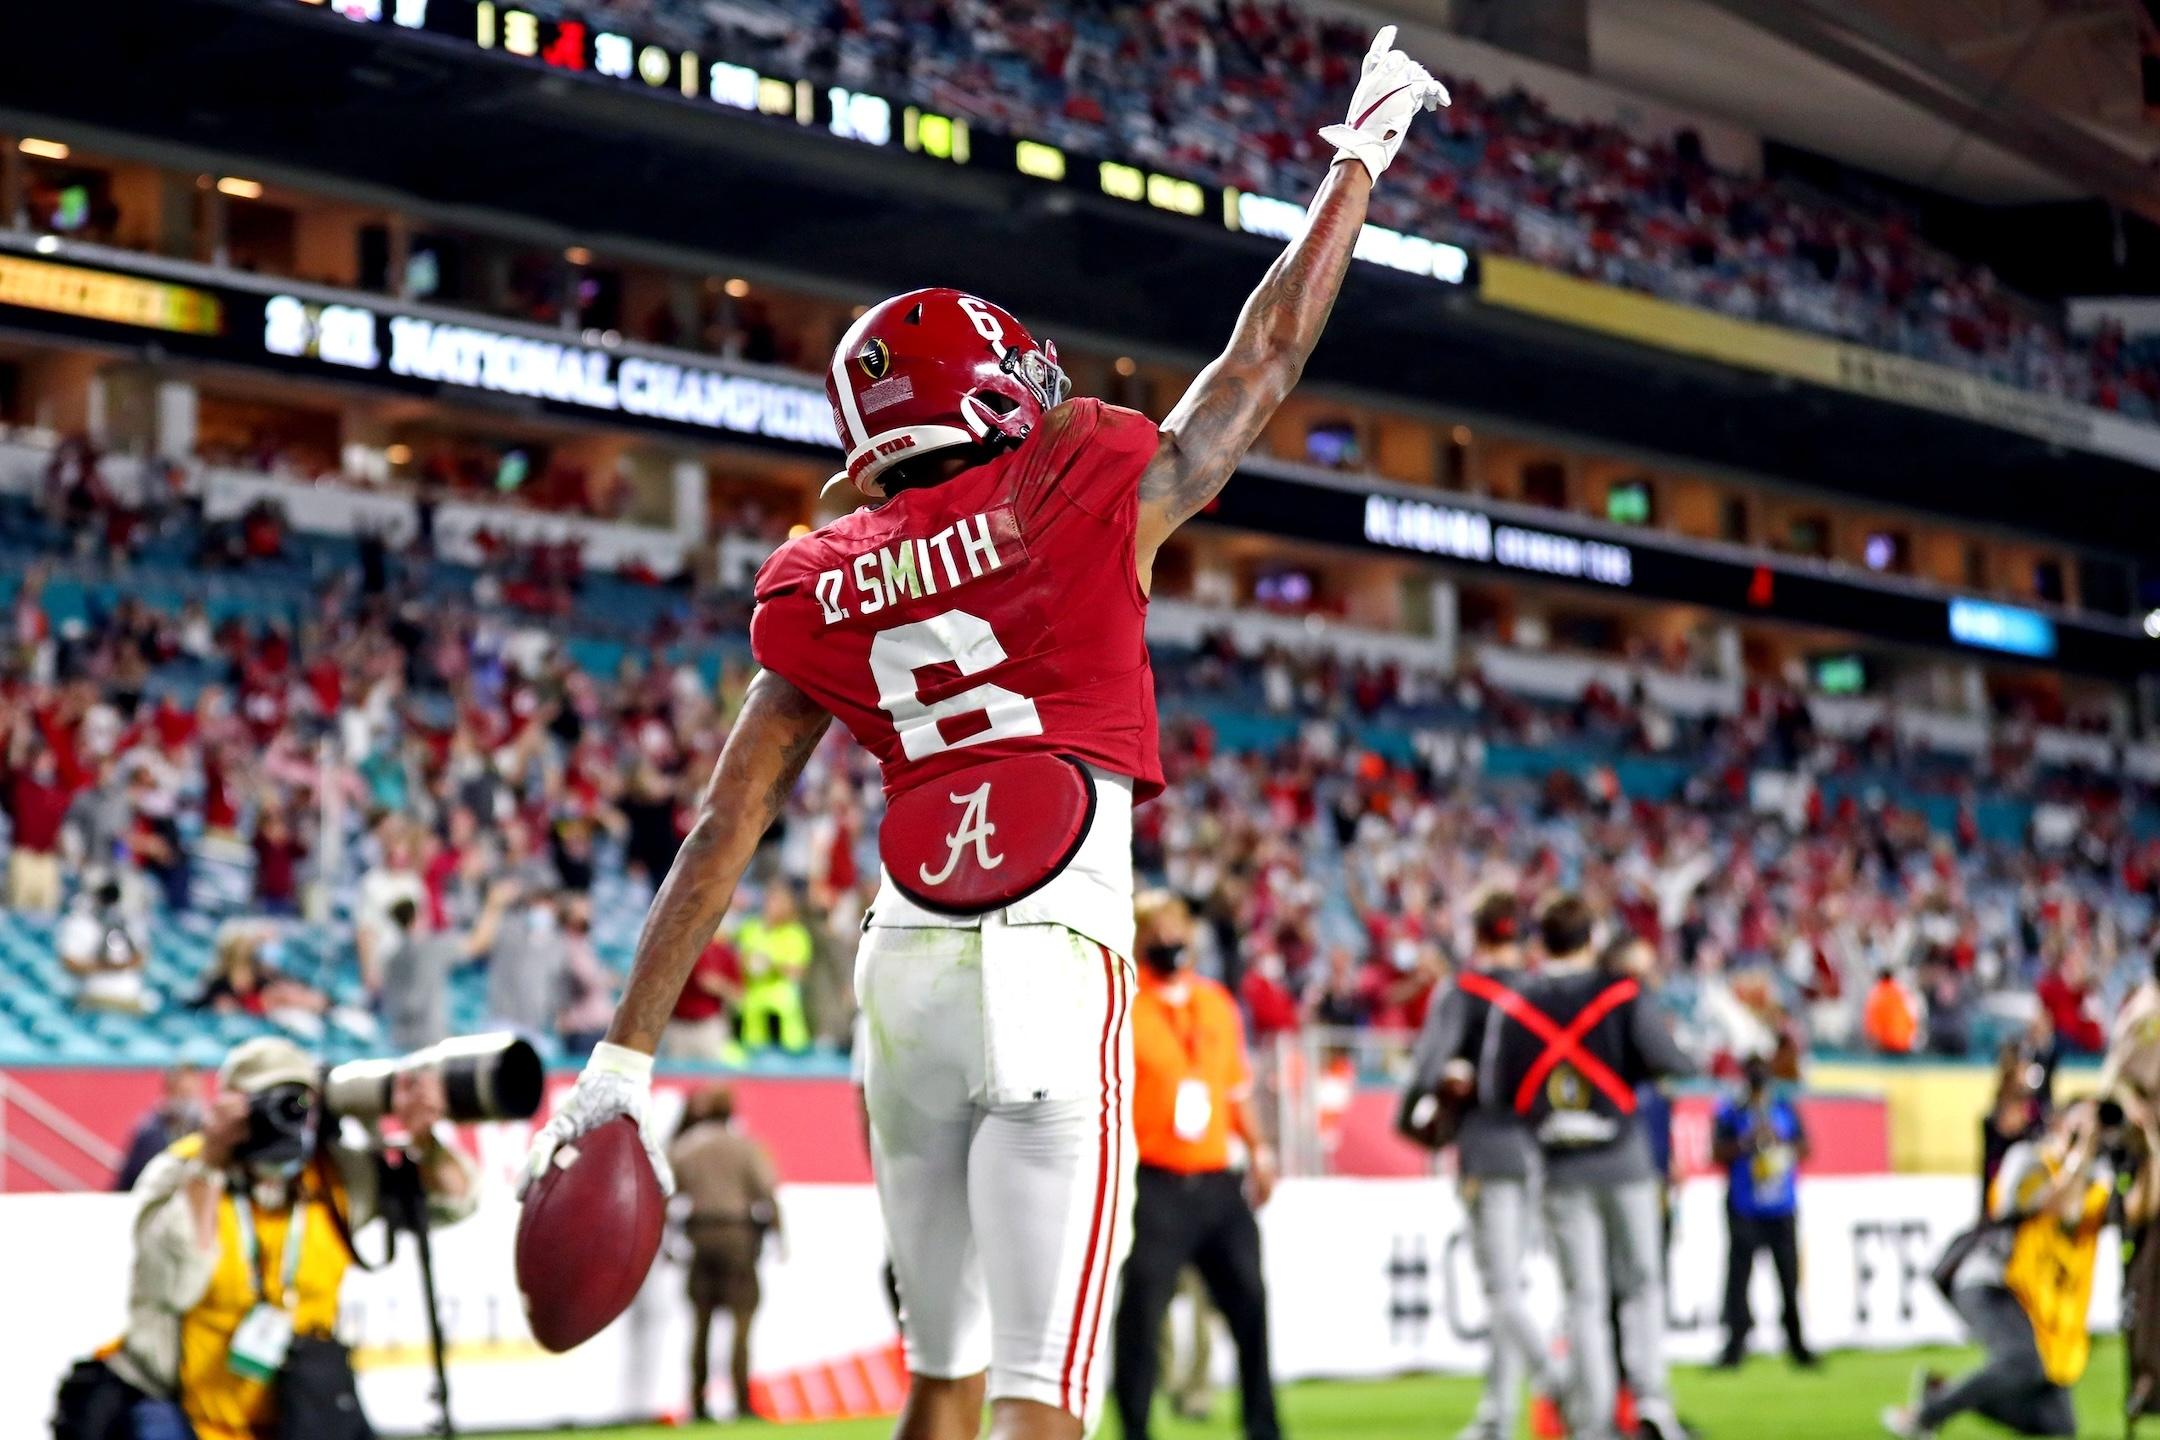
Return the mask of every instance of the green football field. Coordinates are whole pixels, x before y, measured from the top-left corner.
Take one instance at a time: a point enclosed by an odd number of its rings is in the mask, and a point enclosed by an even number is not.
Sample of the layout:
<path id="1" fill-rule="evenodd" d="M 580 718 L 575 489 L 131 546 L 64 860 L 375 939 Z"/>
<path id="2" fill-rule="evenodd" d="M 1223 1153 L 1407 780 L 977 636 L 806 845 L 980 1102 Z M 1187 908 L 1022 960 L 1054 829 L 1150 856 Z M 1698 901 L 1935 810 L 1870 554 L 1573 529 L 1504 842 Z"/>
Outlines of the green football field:
<path id="1" fill-rule="evenodd" d="M 1796 1372 L 1778 1358 L 1759 1357 L 1739 1373 L 1681 1370 L 1674 1379 L 1681 1415 L 1706 1440 L 1856 1440 L 1881 1435 L 1877 1417 L 1883 1405 L 1903 1400 L 1915 1369 L 1923 1363 L 1952 1374 L 1977 1361 L 1977 1351 L 1942 1350 L 1888 1354 L 1857 1352 L 1831 1355 L 1816 1372 Z M 1285 1430 L 1292 1440 L 1451 1440 L 1468 1418 L 1477 1389 L 1470 1379 L 1421 1377 L 1369 1383 L 1310 1383 L 1287 1387 L 1283 1394 Z M 2093 1364 L 2078 1390 L 2079 1435 L 2100 1437 L 2120 1435 L 2122 1386 L 2119 1342 L 2110 1337 L 2096 1342 Z M 761 1424 L 689 1427 L 702 1433 L 785 1436 L 790 1440 L 881 1440 L 890 1433 L 888 1421 L 776 1427 Z M 1222 1440 L 1236 1435 L 1233 1398 L 1225 1395 L 1216 1417 L 1206 1425 L 1159 1420 L 1155 1440 Z M 652 1426 L 582 1433 L 581 1440 L 674 1440 L 685 1432 L 679 1428 Z M 2008 1434 L 1986 1422 L 1964 1417 L 1941 1432 L 1949 1440 Z M 1113 1421 L 1101 1431 L 1106 1440 L 1117 1436 Z"/>

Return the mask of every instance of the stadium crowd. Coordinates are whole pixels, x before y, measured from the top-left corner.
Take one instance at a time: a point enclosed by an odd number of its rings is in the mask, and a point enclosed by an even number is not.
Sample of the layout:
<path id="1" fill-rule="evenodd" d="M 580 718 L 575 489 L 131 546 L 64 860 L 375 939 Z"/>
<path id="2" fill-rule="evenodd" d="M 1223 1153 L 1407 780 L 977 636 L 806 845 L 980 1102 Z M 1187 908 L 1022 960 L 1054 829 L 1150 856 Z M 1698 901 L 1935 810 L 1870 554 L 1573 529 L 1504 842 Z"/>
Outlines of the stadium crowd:
<path id="1" fill-rule="evenodd" d="M 1954 366 L 2017 387 L 2149 417 L 2160 407 L 2160 358 L 2106 329 L 2086 343 L 2069 338 L 2056 312 L 2010 292 L 1988 270 L 1931 246 L 1888 199 L 1872 214 L 1789 179 L 1731 174 L 1716 169 L 1691 131 L 1649 140 L 1609 123 L 1571 120 L 1521 88 L 1499 94 L 1446 72 L 1455 102 L 1400 160 L 1408 180 L 1374 196 L 1373 222 L 1708 308 Z M 1180 0 L 1055 5 L 964 0 L 795 0 L 767 5 L 700 6 L 683 0 L 574 2 L 560 6 L 767 69 L 881 91 L 1012 133 L 1290 200 L 1310 193 L 1330 157 L 1314 133 L 1331 120 L 1368 40 L 1362 22 L 1313 14 L 1287 3 Z"/>
<path id="2" fill-rule="evenodd" d="M 1928 763 L 1887 731 L 1843 739 L 1814 731 L 1797 696 L 1764 686 L 1736 716 L 1687 720 L 1594 686 L 1571 704 L 1527 701 L 1483 681 L 1276 651 L 1247 657 L 1219 639 L 1165 670 L 1167 795 L 1135 817 L 1141 867 L 1192 899 L 1207 925 L 1204 963 L 1231 982 L 1262 1037 L 1319 1025 L 1403 1035 L 1460 952 L 1471 907 L 1496 886 L 1525 898 L 1574 887 L 1655 943 L 1673 973 L 1669 993 L 1703 1050 L 1736 1059 L 1806 1045 L 1959 1055 L 2032 1028 L 2089 1051 L 2159 934 L 2160 841 L 2130 823 L 2151 797 L 1999 752 L 1984 774 Z M 18 588 L 0 694 L 0 808 L 8 820 L 7 907 L 31 915 L 65 914 L 55 939 L 83 1006 L 138 1013 L 181 1002 L 311 1028 L 333 1004 L 323 977 L 286 973 L 283 941 L 296 915 L 328 924 L 382 1035 L 408 1047 L 446 1033 L 453 973 L 481 969 L 487 1019 L 585 1048 L 604 1030 L 637 910 L 668 863 L 749 678 L 746 663 L 626 659 L 613 675 L 582 669 L 559 639 L 499 605 L 443 603 L 395 566 L 325 588 L 299 623 L 162 611 L 130 598 L 56 630 L 34 573 Z M 847 1042 L 856 923 L 874 891 L 877 784 L 867 756 L 837 736 L 824 743 L 677 1015 L 670 1051 L 708 1059 Z M 192 994 L 161 993 L 143 974 L 157 913 L 194 909 L 222 914 L 212 965 Z M 2060 839 L 1990 836 L 1973 819 L 1980 797 L 2020 793 L 2077 816 Z M 1911 794 L 1842 783 L 1889 763 L 1954 799 L 1954 824 L 1932 828 Z M 1228 746 L 1205 717 L 1228 709 L 1286 720 L 1283 739 Z M 1617 767 L 1633 754 L 1677 761 L 1684 784 L 1628 794 Z M 205 850 L 242 857 L 245 896 L 208 895 L 195 870 Z M 1485 773 L 1501 747 L 1551 759 L 1507 779 Z M 1763 772 L 1804 777 L 1765 798 L 1754 781 Z M 627 918 L 596 939 L 596 901 Z M 499 602 L 500 578 L 481 571 L 473 590 Z"/>
<path id="3" fill-rule="evenodd" d="M 1173 885 L 1203 901 L 1260 1031 L 1305 1021 L 1414 1028 L 1431 984 L 1460 952 L 1476 901 L 1498 887 L 1524 899 L 1572 888 L 1655 944 L 1672 972 L 1667 997 L 1682 1011 L 1699 1051 L 1734 1061 L 1802 1046 L 1950 1055 L 1980 1053 L 2008 1035 L 2044 1030 L 2078 1053 L 2102 1049 L 2105 1025 L 2160 940 L 2160 838 L 2132 821 L 2152 797 L 2106 780 L 2048 770 L 2013 743 L 1973 765 L 1946 766 L 1887 725 L 1844 739 L 1816 729 L 1798 695 L 1759 685 L 1737 715 L 1687 720 L 1594 686 L 1572 705 L 1535 704 L 1481 679 L 1407 675 L 1396 668 L 1271 652 L 1247 663 L 1220 652 L 1182 670 L 1186 687 L 1224 690 L 1306 718 L 1294 738 L 1272 751 L 1223 752 L 1198 720 L 1173 727 L 1173 790 L 1140 821 Z M 1414 755 L 1395 758 L 1355 743 L 1356 727 L 1312 722 L 1435 710 L 1445 703 L 1451 723 L 1419 732 Z M 1616 765 L 1626 754 L 1685 757 L 1685 780 L 1666 794 L 1625 793 Z M 2014 837 L 1984 833 L 1976 815 L 1986 796 L 2027 795 L 2044 821 Z M 1540 780 L 1478 784 L 1487 751 L 1504 745 L 1555 756 Z M 1315 849 L 1332 857 L 1326 878 L 1311 874 Z M 1797 783 L 1760 787 L 1763 776 L 1797 777 Z"/>

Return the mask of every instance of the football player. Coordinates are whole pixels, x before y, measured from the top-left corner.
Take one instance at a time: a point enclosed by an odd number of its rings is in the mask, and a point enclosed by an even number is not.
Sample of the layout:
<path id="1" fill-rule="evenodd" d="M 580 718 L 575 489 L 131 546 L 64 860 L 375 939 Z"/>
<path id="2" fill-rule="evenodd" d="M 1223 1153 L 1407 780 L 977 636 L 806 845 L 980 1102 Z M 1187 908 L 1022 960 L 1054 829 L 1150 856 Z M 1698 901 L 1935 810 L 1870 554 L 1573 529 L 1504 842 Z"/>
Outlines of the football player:
<path id="1" fill-rule="evenodd" d="M 837 345 L 826 384 L 847 454 L 843 479 L 873 503 L 777 550 L 758 575 L 751 641 L 761 667 L 638 941 L 633 971 L 609 1034 L 536 1141 L 528 1175 L 545 1169 L 554 1147 L 618 1114 L 637 1118 L 663 1185 L 667 1172 L 646 1118 L 651 1056 L 687 974 L 726 910 L 752 854 L 835 715 L 880 762 L 889 803 L 879 836 L 883 872 L 858 959 L 874 1169 L 901 1297 L 911 1388 L 895 1433 L 902 1440 L 957 1440 L 977 1434 L 987 1395 L 993 1440 L 1078 1440 L 1100 1407 L 1113 1283 L 1127 1249 L 1135 1159 L 1130 1130 L 1131 808 L 1162 790 L 1155 702 L 1143 627 L 1153 560 L 1163 542 L 1216 495 L 1297 379 L 1344 281 L 1369 200 L 1417 112 L 1447 103 L 1445 88 L 1395 47 L 1392 25 L 1374 38 L 1345 122 L 1319 132 L 1337 154 L 1298 235 L 1246 303 L 1230 341 L 1161 425 L 1093 399 L 1072 399 L 1054 353 L 1001 307 L 953 289 L 914 290 L 867 309 Z"/>

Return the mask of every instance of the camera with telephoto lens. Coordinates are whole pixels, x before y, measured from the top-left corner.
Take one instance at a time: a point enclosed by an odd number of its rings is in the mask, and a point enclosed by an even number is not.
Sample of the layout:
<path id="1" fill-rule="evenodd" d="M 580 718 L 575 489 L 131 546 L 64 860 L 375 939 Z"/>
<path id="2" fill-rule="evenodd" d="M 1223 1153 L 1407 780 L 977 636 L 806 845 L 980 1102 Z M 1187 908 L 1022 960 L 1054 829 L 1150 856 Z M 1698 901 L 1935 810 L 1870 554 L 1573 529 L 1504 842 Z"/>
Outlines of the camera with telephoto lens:
<path id="1" fill-rule="evenodd" d="M 391 1112 L 394 1080 L 401 1074 L 437 1073 L 443 1082 L 448 1120 L 459 1123 L 530 1118 L 539 1108 L 544 1079 L 543 1063 L 533 1046 L 513 1033 L 497 1033 L 449 1039 L 399 1058 L 347 1062 L 329 1069 L 323 1084 L 323 1106 L 331 1115 L 373 1122 Z"/>
<path id="2" fill-rule="evenodd" d="M 545 1074 L 538 1054 L 530 1044 L 510 1032 L 450 1039 L 402 1057 L 348 1062 L 328 1069 L 321 1082 L 321 1109 L 333 1118 L 348 1116 L 369 1124 L 391 1113 L 394 1081 L 401 1074 L 436 1072 L 443 1082 L 447 1118 L 457 1123 L 530 1117 L 538 1110 Z M 234 1148 L 237 1160 L 269 1165 L 291 1165 L 305 1160 L 313 1151 L 320 1124 L 314 1092 L 305 1083 L 290 1081 L 269 1086 L 249 1098 L 247 1136 Z"/>

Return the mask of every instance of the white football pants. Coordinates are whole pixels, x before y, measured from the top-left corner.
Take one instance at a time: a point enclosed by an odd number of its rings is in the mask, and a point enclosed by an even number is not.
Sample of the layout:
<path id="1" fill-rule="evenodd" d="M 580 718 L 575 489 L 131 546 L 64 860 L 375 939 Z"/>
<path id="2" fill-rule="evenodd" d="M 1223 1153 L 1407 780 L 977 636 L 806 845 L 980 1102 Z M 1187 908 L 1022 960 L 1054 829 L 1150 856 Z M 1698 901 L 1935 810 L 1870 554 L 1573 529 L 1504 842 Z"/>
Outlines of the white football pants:
<path id="1" fill-rule="evenodd" d="M 868 1052 L 864 1075 L 876 1181 L 900 1296 L 909 1369 L 928 1378 L 959 1378 L 988 1370 L 988 1397 L 1033 1400 L 1072 1413 L 1092 1428 L 1108 1378 L 1107 1334 L 1115 1306 L 1114 1286 L 1130 1244 L 1135 1151 L 1131 1118 L 1131 962 L 1060 925 L 1009 925 L 993 914 L 977 929 L 871 927 L 858 955 L 857 982 Z"/>

